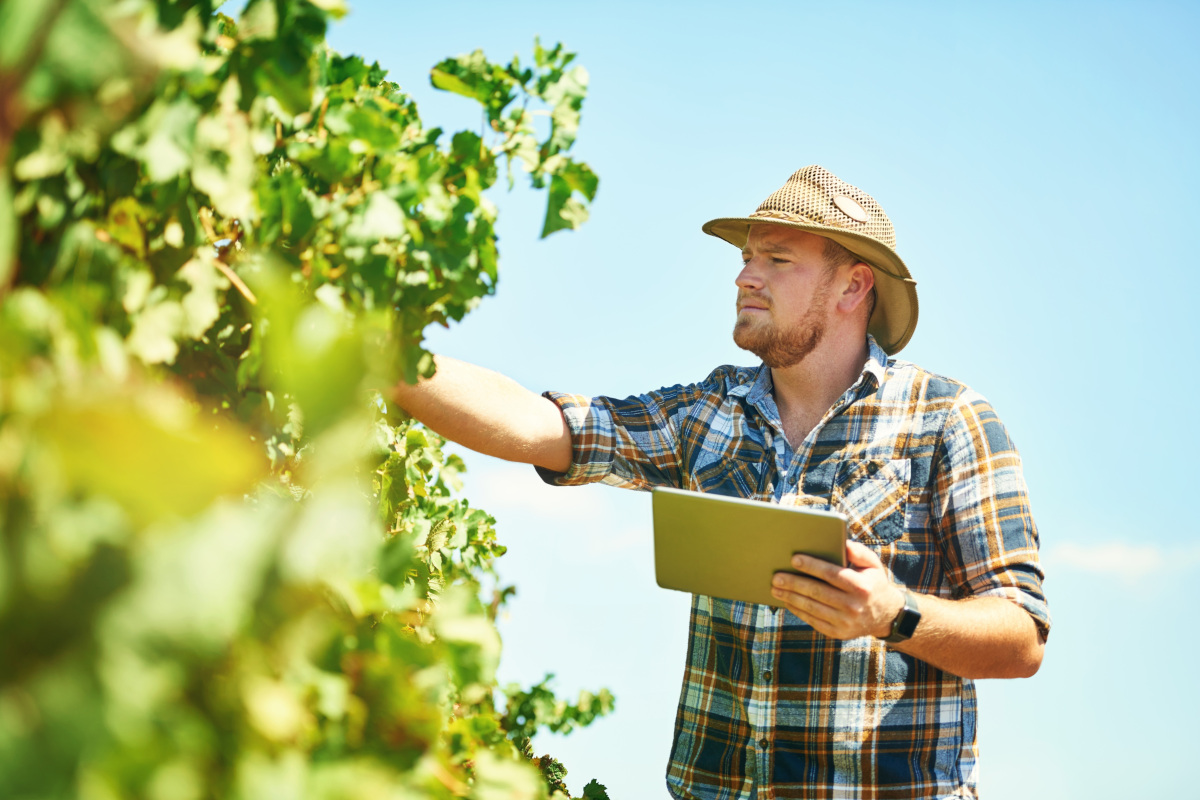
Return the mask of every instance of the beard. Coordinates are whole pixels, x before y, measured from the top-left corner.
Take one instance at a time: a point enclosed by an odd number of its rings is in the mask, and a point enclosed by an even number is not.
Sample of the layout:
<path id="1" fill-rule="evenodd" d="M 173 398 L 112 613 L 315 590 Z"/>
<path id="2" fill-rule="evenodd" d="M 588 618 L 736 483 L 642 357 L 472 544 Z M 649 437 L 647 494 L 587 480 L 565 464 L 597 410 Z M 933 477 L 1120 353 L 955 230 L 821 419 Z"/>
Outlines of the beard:
<path id="1" fill-rule="evenodd" d="M 830 293 L 832 280 L 826 280 L 814 292 L 808 308 L 802 318 L 791 327 L 784 329 L 770 322 L 756 324 L 753 320 L 739 318 L 732 332 L 735 345 L 756 355 L 771 369 L 791 367 L 803 361 L 823 340 L 826 330 L 826 324 L 821 312 Z"/>

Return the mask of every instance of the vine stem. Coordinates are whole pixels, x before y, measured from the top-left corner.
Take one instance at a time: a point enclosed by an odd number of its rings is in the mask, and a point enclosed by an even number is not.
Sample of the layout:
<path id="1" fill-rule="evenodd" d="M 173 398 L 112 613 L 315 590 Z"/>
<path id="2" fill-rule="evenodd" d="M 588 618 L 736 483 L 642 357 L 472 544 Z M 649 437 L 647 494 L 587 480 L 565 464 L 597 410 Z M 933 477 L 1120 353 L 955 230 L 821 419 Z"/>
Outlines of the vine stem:
<path id="1" fill-rule="evenodd" d="M 430 770 L 434 777 L 444 786 L 455 795 L 461 797 L 466 796 L 469 791 L 469 787 L 449 773 L 441 763 L 434 761 L 430 765 Z"/>
<path id="2" fill-rule="evenodd" d="M 214 260 L 214 264 L 218 270 L 222 272 L 238 290 L 243 296 L 249 302 L 253 305 L 257 305 L 257 299 L 252 291 L 228 265 L 219 260 Z"/>

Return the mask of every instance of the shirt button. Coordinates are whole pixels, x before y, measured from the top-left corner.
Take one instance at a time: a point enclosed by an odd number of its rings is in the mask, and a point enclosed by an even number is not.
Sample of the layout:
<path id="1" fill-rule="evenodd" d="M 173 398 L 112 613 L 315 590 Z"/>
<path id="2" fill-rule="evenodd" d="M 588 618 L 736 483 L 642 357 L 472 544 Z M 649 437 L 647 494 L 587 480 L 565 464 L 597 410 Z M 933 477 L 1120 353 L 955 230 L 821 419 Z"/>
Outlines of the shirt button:
<path id="1" fill-rule="evenodd" d="M 769 739 L 765 738 L 760 739 L 758 743 L 759 748 L 764 750 L 768 748 L 769 744 Z"/>
<path id="2" fill-rule="evenodd" d="M 762 673 L 762 677 L 765 682 L 769 682 L 772 680 L 773 674 L 771 670 L 767 670 Z"/>

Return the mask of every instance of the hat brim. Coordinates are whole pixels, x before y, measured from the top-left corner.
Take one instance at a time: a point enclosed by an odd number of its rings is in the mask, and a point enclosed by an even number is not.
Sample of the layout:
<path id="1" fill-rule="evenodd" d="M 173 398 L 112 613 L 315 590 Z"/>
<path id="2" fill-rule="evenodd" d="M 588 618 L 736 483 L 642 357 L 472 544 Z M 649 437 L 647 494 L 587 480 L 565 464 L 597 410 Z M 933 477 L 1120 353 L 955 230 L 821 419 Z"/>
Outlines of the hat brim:
<path id="1" fill-rule="evenodd" d="M 915 282 L 905 264 L 895 252 L 875 239 L 831 226 L 771 218 L 740 217 L 713 219 L 701 226 L 704 232 L 728 242 L 740 250 L 745 247 L 750 226 L 754 224 L 770 224 L 794 228 L 832 239 L 860 258 L 871 267 L 875 277 L 876 304 L 867 329 L 884 351 L 890 355 L 897 353 L 909 342 L 915 330 L 918 316 L 918 301 Z"/>

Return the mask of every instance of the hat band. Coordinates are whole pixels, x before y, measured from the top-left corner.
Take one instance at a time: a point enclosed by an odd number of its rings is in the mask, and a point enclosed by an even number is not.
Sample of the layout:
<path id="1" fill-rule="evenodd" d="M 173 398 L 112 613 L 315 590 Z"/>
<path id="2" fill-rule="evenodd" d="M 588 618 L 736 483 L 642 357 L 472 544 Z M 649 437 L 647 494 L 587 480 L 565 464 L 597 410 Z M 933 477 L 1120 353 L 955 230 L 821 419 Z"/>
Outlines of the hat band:
<path id="1" fill-rule="evenodd" d="M 783 211 L 767 210 L 758 210 L 749 215 L 752 218 L 761 218 L 776 219 L 803 224 L 813 224 L 824 225 L 825 223 L 821 220 Z"/>

